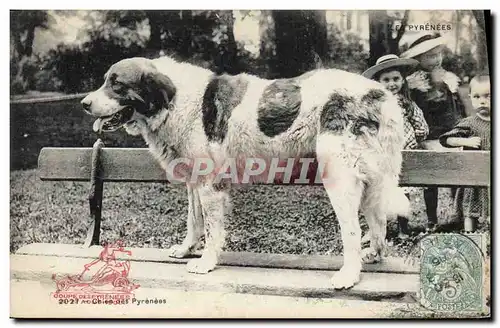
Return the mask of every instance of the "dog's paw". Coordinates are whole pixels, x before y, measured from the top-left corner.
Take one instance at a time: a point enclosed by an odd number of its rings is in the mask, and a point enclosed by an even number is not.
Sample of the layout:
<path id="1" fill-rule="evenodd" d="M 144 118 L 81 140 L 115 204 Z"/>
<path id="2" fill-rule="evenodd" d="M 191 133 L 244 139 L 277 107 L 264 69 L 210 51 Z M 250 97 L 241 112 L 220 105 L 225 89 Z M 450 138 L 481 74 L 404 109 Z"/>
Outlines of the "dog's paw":
<path id="1" fill-rule="evenodd" d="M 361 268 L 356 268 L 351 266 L 349 267 L 343 266 L 340 270 L 333 275 L 332 280 L 333 287 L 336 289 L 345 289 L 350 288 L 360 281 Z"/>
<path id="2" fill-rule="evenodd" d="M 363 263 L 368 264 L 377 263 L 381 261 L 381 257 L 380 253 L 373 248 L 369 247 L 362 250 L 362 259 Z"/>
<path id="3" fill-rule="evenodd" d="M 182 244 L 172 246 L 168 251 L 169 255 L 169 257 L 178 258 L 184 258 L 192 254 L 192 247 L 187 246 Z"/>
<path id="4" fill-rule="evenodd" d="M 371 237 L 370 232 L 367 232 L 361 239 L 361 244 L 364 245 L 369 245 L 371 241 Z"/>
<path id="5" fill-rule="evenodd" d="M 216 261 L 210 258 L 203 258 L 202 256 L 202 258 L 190 260 L 187 264 L 187 268 L 188 272 L 193 273 L 201 274 L 205 274 L 213 270 L 215 270 L 214 269 L 216 265 Z"/>

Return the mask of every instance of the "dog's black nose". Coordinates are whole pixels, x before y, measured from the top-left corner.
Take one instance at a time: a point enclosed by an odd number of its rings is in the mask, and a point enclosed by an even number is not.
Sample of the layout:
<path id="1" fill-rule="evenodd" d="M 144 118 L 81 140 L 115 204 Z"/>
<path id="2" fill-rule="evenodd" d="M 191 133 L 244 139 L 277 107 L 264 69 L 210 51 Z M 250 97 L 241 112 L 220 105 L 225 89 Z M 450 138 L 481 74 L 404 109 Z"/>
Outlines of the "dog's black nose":
<path id="1" fill-rule="evenodd" d="M 91 100 L 87 100 L 85 97 L 81 102 L 82 106 L 85 111 L 90 111 L 91 104 L 92 102 Z"/>

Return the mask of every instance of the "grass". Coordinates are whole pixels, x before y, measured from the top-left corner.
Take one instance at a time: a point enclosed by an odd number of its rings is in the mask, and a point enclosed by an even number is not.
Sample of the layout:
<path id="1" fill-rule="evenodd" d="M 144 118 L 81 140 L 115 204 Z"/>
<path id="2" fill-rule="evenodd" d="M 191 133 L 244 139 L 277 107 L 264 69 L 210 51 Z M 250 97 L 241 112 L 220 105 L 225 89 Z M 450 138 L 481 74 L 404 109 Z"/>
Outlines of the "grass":
<path id="1" fill-rule="evenodd" d="M 233 212 L 227 223 L 226 250 L 298 254 L 340 254 L 342 249 L 339 226 L 327 196 L 323 188 L 311 186 L 271 186 L 261 185 L 232 190 Z M 89 182 L 43 182 L 37 178 L 36 170 L 11 171 L 11 252 L 23 245 L 36 242 L 78 244 L 84 241 L 89 220 L 89 210 L 87 198 Z M 186 232 L 187 198 L 184 187 L 159 183 L 107 183 L 104 187 L 102 240 L 113 241 L 120 238 L 130 247 L 167 248 L 182 241 Z M 410 224 L 416 232 L 425 226 L 426 219 L 421 192 L 412 194 L 413 216 Z M 415 242 L 410 241 L 389 247 L 389 255 L 406 255 L 414 250 Z M 449 197 L 443 192 L 440 212 L 445 216 L 449 207 Z M 390 234 L 396 234 L 396 225 L 390 223 Z M 362 228 L 367 229 L 362 219 Z"/>
<path id="2" fill-rule="evenodd" d="M 256 251 L 278 253 L 309 254 L 326 254 L 339 249 L 338 224 L 333 218 L 333 212 L 326 196 L 321 188 L 307 187 L 300 189 L 285 187 L 256 186 L 243 190 L 233 190 L 234 213 L 228 222 L 227 249 L 237 251 Z M 185 235 L 185 220 L 187 212 L 187 199 L 184 187 L 155 183 L 110 183 L 105 185 L 103 208 L 102 240 L 112 240 L 122 238 L 128 246 L 166 248 L 181 241 Z M 88 183 L 64 182 L 42 182 L 37 178 L 35 170 L 12 172 L 11 177 L 11 251 L 15 251 L 21 245 L 34 242 L 69 243 L 82 243 L 85 237 L 89 211 L 87 199 Z"/>
<path id="3" fill-rule="evenodd" d="M 83 243 L 88 225 L 89 215 L 87 196 L 88 183 L 64 182 L 41 182 L 36 175 L 37 157 L 42 147 L 91 147 L 97 137 L 92 131 L 92 119 L 81 111 L 78 101 L 70 100 L 55 103 L 25 104 L 11 105 L 11 216 L 10 220 L 11 236 L 10 251 L 14 251 L 23 245 L 35 242 L 60 243 Z M 233 191 L 233 213 L 227 225 L 227 250 L 299 254 L 341 254 L 340 230 L 327 196 L 323 188 L 307 186 L 294 187 L 286 186 L 254 186 Z M 185 220 L 187 213 L 187 196 L 184 187 L 156 183 L 105 183 L 103 210 L 102 240 L 112 241 L 121 237 L 129 247 L 144 247 L 167 248 L 182 241 L 185 235 Z M 107 147 L 144 147 L 144 143 L 140 138 L 128 136 L 123 131 L 102 136 Z M 426 218 L 421 190 L 412 195 L 413 214 L 409 224 L 417 231 L 425 226 Z M 412 251 L 415 244 L 413 239 L 403 244 L 396 244 L 390 247 L 389 255 L 405 255 Z M 449 208 L 450 200 L 446 193 L 442 193 L 439 213 L 446 218 Z M 390 231 L 395 231 L 393 223 Z"/>

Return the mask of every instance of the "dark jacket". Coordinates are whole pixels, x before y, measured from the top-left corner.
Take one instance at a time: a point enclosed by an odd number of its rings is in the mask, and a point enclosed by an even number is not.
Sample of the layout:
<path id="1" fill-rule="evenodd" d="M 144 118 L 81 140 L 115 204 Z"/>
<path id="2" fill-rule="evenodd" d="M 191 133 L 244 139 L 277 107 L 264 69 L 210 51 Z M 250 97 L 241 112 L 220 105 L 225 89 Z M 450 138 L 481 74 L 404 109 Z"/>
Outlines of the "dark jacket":
<path id="1" fill-rule="evenodd" d="M 410 96 L 422 110 L 426 121 L 429 127 L 429 134 L 427 139 L 432 140 L 438 139 L 442 134 L 453 129 L 458 122 L 466 116 L 465 107 L 458 94 L 458 92 L 451 92 L 446 83 L 443 82 L 438 85 L 432 85 L 432 89 L 425 92 L 416 89 L 410 90 Z"/>

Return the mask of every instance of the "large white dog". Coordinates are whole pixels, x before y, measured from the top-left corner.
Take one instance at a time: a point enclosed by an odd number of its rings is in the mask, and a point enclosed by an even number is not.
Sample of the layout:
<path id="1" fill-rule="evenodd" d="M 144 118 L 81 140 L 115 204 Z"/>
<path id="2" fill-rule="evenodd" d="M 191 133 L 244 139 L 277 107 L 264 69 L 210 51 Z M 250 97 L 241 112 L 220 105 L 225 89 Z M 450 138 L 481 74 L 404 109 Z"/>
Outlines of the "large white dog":
<path id="1" fill-rule="evenodd" d="M 344 251 L 344 265 L 332 278 L 334 288 L 349 288 L 359 281 L 363 261 L 379 261 L 385 242 L 387 215 L 406 214 L 409 202 L 397 188 L 402 159 L 403 122 L 402 111 L 395 98 L 378 83 L 355 74 L 335 69 L 318 69 L 295 78 L 268 80 L 247 74 L 231 75 L 217 75 L 210 71 L 193 65 L 176 61 L 168 57 L 156 59 L 134 58 L 122 60 L 111 66 L 101 87 L 82 100 L 83 109 L 98 118 L 94 124 L 95 131 L 113 131 L 123 126 L 129 134 L 142 135 L 151 152 L 166 171 L 171 172 L 173 162 L 178 164 L 172 178 L 193 177 L 193 171 L 201 171 L 195 163 L 205 163 L 205 174 L 209 162 L 224 172 L 235 162 L 236 177 L 241 177 L 248 161 L 258 159 L 268 164 L 277 159 L 283 161 L 314 157 L 321 165 L 322 181 L 340 224 Z M 184 257 L 195 248 L 201 237 L 205 235 L 205 246 L 201 257 L 188 262 L 188 271 L 196 273 L 207 273 L 215 268 L 225 240 L 224 221 L 230 205 L 227 178 L 216 180 L 220 175 L 209 172 L 200 179 L 187 181 L 189 203 L 187 236 L 182 244 L 172 248 L 172 256 Z M 370 227 L 371 247 L 362 252 L 358 210 L 362 210 Z M 269 178 L 264 174 L 252 175 L 250 183 Z"/>

